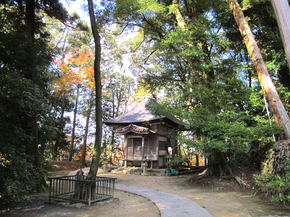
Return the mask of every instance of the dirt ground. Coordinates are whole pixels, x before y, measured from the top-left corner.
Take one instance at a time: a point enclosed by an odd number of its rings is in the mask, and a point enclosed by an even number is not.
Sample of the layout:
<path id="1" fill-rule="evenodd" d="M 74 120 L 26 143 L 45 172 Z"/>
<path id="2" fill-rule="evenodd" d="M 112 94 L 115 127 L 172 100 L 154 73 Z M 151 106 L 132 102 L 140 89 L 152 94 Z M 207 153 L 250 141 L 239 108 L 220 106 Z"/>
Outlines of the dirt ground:
<path id="1" fill-rule="evenodd" d="M 207 210 L 213 217 L 236 216 L 290 216 L 290 210 L 283 205 L 278 203 L 271 202 L 262 195 L 252 196 L 253 189 L 242 190 L 238 184 L 232 179 L 220 179 L 216 177 L 210 178 L 197 179 L 197 174 L 193 174 L 174 176 L 147 176 L 107 173 L 101 173 L 98 175 L 117 178 L 116 183 L 138 186 L 157 190 L 185 197 L 195 202 Z M 97 216 L 104 216 L 109 217 L 114 216 L 143 217 L 147 216 L 154 217 L 160 216 L 159 211 L 153 203 L 142 197 L 132 194 L 120 191 L 116 191 L 115 197 L 117 198 L 112 202 L 101 204 L 96 204 L 89 207 L 87 206 L 81 209 L 63 207 L 54 205 L 44 204 L 45 201 L 48 201 L 48 193 L 44 193 L 35 195 L 31 203 L 13 210 L 9 216 L 21 216 L 25 217 L 44 216 L 82 216 L 86 217 Z"/>
<path id="2" fill-rule="evenodd" d="M 34 195 L 32 201 L 27 204 L 15 209 L 9 213 L 3 214 L 3 216 L 16 217 L 58 217 L 62 216 L 69 217 L 137 217 L 148 216 L 156 217 L 160 216 L 158 208 L 150 201 L 142 197 L 124 192 L 120 191 L 115 191 L 115 197 L 114 201 L 94 204 L 90 206 L 86 206 L 81 208 L 82 209 L 65 207 L 60 205 L 46 204 L 48 201 L 48 193 Z"/>
<path id="3" fill-rule="evenodd" d="M 246 191 L 240 190 L 238 184 L 236 184 L 234 180 L 221 180 L 217 179 L 203 180 L 205 182 L 198 181 L 197 183 L 193 178 L 192 180 L 193 175 L 169 176 L 147 176 L 116 174 L 108 174 L 108 176 L 117 178 L 117 183 L 132 185 L 149 188 L 185 197 L 195 202 L 207 210 L 213 217 L 236 216 L 290 216 L 290 210 L 283 205 L 275 203 L 271 203 L 261 195 L 252 196 L 250 191 Z"/>

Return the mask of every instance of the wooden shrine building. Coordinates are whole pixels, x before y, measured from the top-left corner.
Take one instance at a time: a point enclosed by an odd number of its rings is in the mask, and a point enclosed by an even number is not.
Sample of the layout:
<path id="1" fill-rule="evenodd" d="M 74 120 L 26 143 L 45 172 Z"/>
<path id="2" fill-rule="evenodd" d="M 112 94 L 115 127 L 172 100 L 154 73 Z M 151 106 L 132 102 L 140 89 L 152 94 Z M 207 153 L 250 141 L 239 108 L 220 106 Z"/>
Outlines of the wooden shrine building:
<path id="1" fill-rule="evenodd" d="M 108 126 L 112 127 L 115 133 L 123 134 L 125 137 L 125 143 L 124 158 L 125 166 L 141 166 L 142 161 L 146 160 L 151 163 L 151 167 L 157 167 L 159 168 L 166 167 L 166 160 L 173 157 L 176 152 L 176 140 L 171 137 L 178 129 L 184 125 L 183 122 L 175 118 L 175 117 L 155 116 L 145 107 L 149 103 L 150 97 L 148 97 L 130 111 L 115 118 L 103 122 Z"/>

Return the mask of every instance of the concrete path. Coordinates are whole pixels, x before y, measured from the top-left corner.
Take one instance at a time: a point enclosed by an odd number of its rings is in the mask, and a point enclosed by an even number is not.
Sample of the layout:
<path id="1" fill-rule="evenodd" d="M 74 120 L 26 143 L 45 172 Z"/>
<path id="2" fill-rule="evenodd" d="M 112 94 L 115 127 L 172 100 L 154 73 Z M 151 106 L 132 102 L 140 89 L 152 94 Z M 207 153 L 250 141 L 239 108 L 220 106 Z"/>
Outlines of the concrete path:
<path id="1" fill-rule="evenodd" d="M 154 202 L 159 209 L 161 213 L 161 217 L 172 217 L 176 216 L 181 217 L 211 217 L 211 215 L 203 208 L 194 202 L 186 198 L 171 194 L 146 188 L 126 185 L 120 184 L 115 184 L 115 189 L 130 192 L 142 196 Z"/>

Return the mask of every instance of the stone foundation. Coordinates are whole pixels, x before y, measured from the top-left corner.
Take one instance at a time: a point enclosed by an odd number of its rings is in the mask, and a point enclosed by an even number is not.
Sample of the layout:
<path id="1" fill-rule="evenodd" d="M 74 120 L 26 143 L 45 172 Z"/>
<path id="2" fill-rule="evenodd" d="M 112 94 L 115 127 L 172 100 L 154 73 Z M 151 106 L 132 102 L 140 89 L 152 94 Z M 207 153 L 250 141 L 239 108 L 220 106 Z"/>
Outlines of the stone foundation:
<path id="1" fill-rule="evenodd" d="M 143 169 L 136 167 L 138 168 L 132 167 L 120 167 L 118 168 L 110 171 L 113 173 L 121 173 L 128 174 L 141 175 L 143 171 Z M 165 173 L 165 169 L 149 169 L 147 168 L 146 176 L 161 176 L 166 175 Z"/>
<path id="2" fill-rule="evenodd" d="M 290 158 L 290 140 L 282 140 L 275 143 L 274 142 L 273 148 L 268 151 L 266 159 L 262 167 L 262 173 L 272 174 L 277 175 L 275 174 L 283 176 L 285 174 L 285 170 L 288 164 L 287 162 L 287 158 Z"/>

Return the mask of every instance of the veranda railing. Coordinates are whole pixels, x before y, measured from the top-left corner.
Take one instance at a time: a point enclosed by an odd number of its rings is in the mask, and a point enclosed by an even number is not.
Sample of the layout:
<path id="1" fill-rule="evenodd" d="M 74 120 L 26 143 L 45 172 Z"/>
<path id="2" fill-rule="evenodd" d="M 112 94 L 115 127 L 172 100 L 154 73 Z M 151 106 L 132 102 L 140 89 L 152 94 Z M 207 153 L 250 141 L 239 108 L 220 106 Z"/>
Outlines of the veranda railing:
<path id="1" fill-rule="evenodd" d="M 53 198 L 57 199 L 61 199 L 86 203 L 90 205 L 91 203 L 103 200 L 114 197 L 115 182 L 116 178 L 101 177 L 97 177 L 96 180 L 84 180 L 84 177 L 81 179 L 75 175 L 69 176 L 57 177 L 49 178 L 50 182 L 49 202 Z"/>

